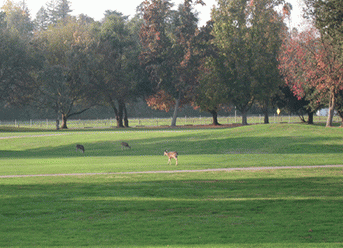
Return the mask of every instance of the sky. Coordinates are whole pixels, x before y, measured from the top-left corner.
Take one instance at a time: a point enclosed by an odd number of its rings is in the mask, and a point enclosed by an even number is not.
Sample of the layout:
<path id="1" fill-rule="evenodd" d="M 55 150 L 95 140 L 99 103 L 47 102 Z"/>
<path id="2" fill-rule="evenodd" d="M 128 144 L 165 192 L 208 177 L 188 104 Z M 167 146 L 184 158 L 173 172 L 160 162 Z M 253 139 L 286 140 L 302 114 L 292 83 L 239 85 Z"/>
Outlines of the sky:
<path id="1" fill-rule="evenodd" d="M 82 13 L 87 15 L 97 20 L 101 20 L 103 17 L 106 10 L 115 10 L 121 12 L 125 15 L 133 16 L 135 14 L 136 8 L 143 0 L 98 0 L 94 1 L 76 0 L 68 0 L 71 4 L 71 9 L 73 10 L 72 15 L 78 15 Z M 210 18 L 210 14 L 212 6 L 216 4 L 216 0 L 203 0 L 207 6 L 202 6 L 200 5 L 196 8 L 199 13 L 199 22 L 200 26 L 205 25 Z M 291 27 L 297 27 L 301 22 L 301 11 L 302 9 L 301 4 L 302 0 L 285 0 L 293 6 L 291 21 Z M 51 1 L 49 0 L 24 0 L 30 11 L 33 19 L 35 18 L 37 12 L 42 6 L 46 6 L 46 3 Z M 183 0 L 172 0 L 176 6 L 184 1 Z M 16 2 L 20 2 L 23 0 L 13 0 Z M 4 4 L 5 0 L 3 0 Z"/>

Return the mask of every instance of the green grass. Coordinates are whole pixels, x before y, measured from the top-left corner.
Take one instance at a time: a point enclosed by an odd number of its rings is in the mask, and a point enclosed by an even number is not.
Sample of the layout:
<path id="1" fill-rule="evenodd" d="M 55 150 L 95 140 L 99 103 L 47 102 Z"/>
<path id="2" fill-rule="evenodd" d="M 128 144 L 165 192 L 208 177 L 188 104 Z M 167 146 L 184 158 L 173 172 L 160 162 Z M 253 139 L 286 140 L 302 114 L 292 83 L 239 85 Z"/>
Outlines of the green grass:
<path id="1" fill-rule="evenodd" d="M 343 168 L 310 169 L 214 172 L 139 174 L 125 174 L 0 178 L 0 246 L 35 247 L 39 246 L 148 247 L 343 247 L 342 225 L 343 213 Z M 145 130 L 139 129 L 117 130 L 57 131 L 0 132 L 0 175 L 147 171 L 245 167 L 342 164 L 343 129 L 337 128 L 325 128 L 321 126 L 295 125 L 263 125 L 224 129 L 173 129 Z M 179 151 L 179 166 L 167 165 L 167 158 L 161 155 L 166 148 Z M 85 145 L 85 154 L 74 151 L 76 142 Z M 128 141 L 133 149 L 122 151 L 120 145 L 123 140 Z"/>
<path id="2" fill-rule="evenodd" d="M 277 125 L 255 125 L 236 128 L 214 129 L 168 129 L 148 130 L 134 129 L 120 130 L 33 132 L 6 132 L 0 133 L 0 154 L 1 158 L 0 175 L 27 174 L 73 173 L 139 171 L 185 169 L 202 169 L 265 166 L 323 165 L 328 164 L 342 164 L 343 129 L 317 126 L 279 124 Z M 162 156 L 164 149 L 175 150 L 179 153 L 179 167 L 167 166 L 167 158 Z M 133 149 L 121 151 L 120 141 L 127 141 Z M 77 143 L 84 145 L 86 150 L 84 154 L 74 151 Z"/>

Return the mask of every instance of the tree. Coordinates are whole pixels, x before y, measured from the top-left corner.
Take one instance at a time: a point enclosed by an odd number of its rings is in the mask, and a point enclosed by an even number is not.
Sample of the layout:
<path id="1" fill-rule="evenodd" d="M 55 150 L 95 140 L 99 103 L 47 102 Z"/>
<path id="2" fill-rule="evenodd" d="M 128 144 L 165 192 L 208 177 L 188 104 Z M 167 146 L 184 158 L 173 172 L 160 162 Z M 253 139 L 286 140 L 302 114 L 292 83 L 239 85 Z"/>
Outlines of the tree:
<path id="1" fill-rule="evenodd" d="M 307 99 L 310 99 L 312 103 L 312 110 L 316 110 L 314 106 L 328 102 L 329 108 L 329 113 L 326 125 L 327 127 L 332 126 L 332 120 L 338 94 L 343 87 L 343 63 L 340 61 L 330 40 L 320 35 L 316 29 L 312 28 L 303 32 L 298 35 L 286 40 L 279 58 L 280 68 L 286 82 L 291 88 L 295 95 L 296 95 L 300 98 L 307 94 Z"/>
<path id="2" fill-rule="evenodd" d="M 71 4 L 70 1 L 66 0 L 49 0 L 51 1 L 46 4 L 46 8 L 45 8 L 48 15 L 49 23 L 50 24 L 55 24 L 59 21 L 62 20 L 66 20 L 67 17 L 70 17 L 70 13 L 73 11 L 70 8 Z"/>
<path id="3" fill-rule="evenodd" d="M 195 101 L 196 105 L 200 107 L 201 110 L 209 112 L 212 116 L 213 121 L 213 125 L 220 125 L 218 121 L 217 114 L 220 107 L 229 102 L 230 96 L 230 90 L 220 76 L 222 74 L 221 69 L 225 69 L 221 64 L 221 62 L 216 58 L 217 52 L 215 47 L 213 44 L 214 36 L 211 34 L 213 29 L 213 22 L 209 21 L 205 26 L 200 29 L 200 33 L 197 36 L 196 48 L 201 56 L 201 61 L 199 69 L 199 84 L 197 88 L 196 100 Z"/>
<path id="4" fill-rule="evenodd" d="M 282 39 L 286 29 L 283 16 L 277 13 L 274 8 L 279 4 L 277 1 L 261 0 L 255 1 L 249 3 L 249 6 L 252 7 L 251 28 L 250 33 L 254 42 L 252 49 L 254 50 L 255 57 L 254 61 L 253 70 L 254 77 L 258 84 L 256 100 L 262 107 L 264 114 L 264 123 L 269 124 L 269 107 L 271 104 L 273 95 L 276 95 L 282 82 L 278 68 L 278 64 L 277 60 L 279 52 L 283 39 Z M 287 8 L 290 9 L 290 5 L 286 4 Z"/>
<path id="5" fill-rule="evenodd" d="M 10 0 L 6 0 L 5 4 L 3 5 L 1 9 L 5 12 L 5 16 L 4 20 L 6 24 L 8 29 L 13 31 L 14 32 L 18 32 L 21 36 L 26 37 L 30 35 L 33 29 L 33 23 L 31 20 L 28 8 L 27 7 L 24 1 L 22 4 L 14 3 L 16 2 Z"/>
<path id="6" fill-rule="evenodd" d="M 172 98 L 175 104 L 173 117 L 171 126 L 175 126 L 179 107 L 184 103 L 189 102 L 194 99 L 195 89 L 197 82 L 197 66 L 199 61 L 197 55 L 194 51 L 194 41 L 197 34 L 197 19 L 193 11 L 191 0 L 186 0 L 179 7 L 177 11 L 171 11 L 172 4 L 166 0 L 154 0 L 150 1 L 146 0 L 141 6 L 144 20 L 140 33 L 140 37 L 142 46 L 142 52 L 140 56 L 141 62 L 144 66 L 149 74 L 150 80 L 155 86 L 155 92 L 164 92 L 164 95 Z M 203 1 L 195 1 L 195 4 L 199 3 L 203 5 Z"/>
<path id="7" fill-rule="evenodd" d="M 242 114 L 242 124 L 247 126 L 247 112 L 257 100 L 262 101 L 266 107 L 273 94 L 277 89 L 279 84 L 276 60 L 277 56 L 277 52 L 281 44 L 280 33 L 283 27 L 282 18 L 274 9 L 281 2 L 272 0 L 219 0 L 217 8 L 213 10 L 212 15 L 214 22 L 213 34 L 215 37 L 215 44 L 219 50 L 218 60 L 222 62 L 216 64 L 226 68 L 221 70 L 221 77 L 232 94 L 231 101 Z"/>
<path id="8" fill-rule="evenodd" d="M 314 21 L 315 25 L 323 37 L 332 39 L 331 43 L 334 47 L 336 51 L 339 55 L 342 60 L 343 58 L 343 21 L 342 23 L 343 15 L 343 1 L 339 0 L 304 0 L 307 6 L 306 13 L 307 17 L 312 18 Z"/>
<path id="9" fill-rule="evenodd" d="M 8 105 L 18 105 L 20 106 L 26 104 L 31 95 L 34 91 L 34 73 L 40 68 L 41 64 L 39 59 L 27 40 L 25 39 L 16 32 L 5 28 L 6 29 L 0 29 L 0 101 Z"/>
<path id="10" fill-rule="evenodd" d="M 38 57 L 30 43 L 30 37 L 32 29 L 32 24 L 26 6 L 18 4 L 8 0 L 2 7 L 3 12 L 0 12 L 0 100 L 2 104 L 21 106 L 27 103 L 27 102 L 34 90 L 34 74 L 40 67 L 40 62 Z"/>
<path id="11" fill-rule="evenodd" d="M 44 7 L 41 7 L 38 12 L 37 11 L 36 17 L 34 21 L 35 29 L 38 30 L 46 30 L 48 27 L 50 23 L 49 19 L 49 15 L 47 11 Z"/>
<path id="12" fill-rule="evenodd" d="M 144 90 L 138 91 L 145 78 L 141 71 L 139 63 L 137 59 L 140 51 L 138 40 L 134 33 L 136 24 L 136 19 L 129 21 L 128 18 L 120 13 L 107 11 L 106 16 L 98 31 L 98 41 L 97 50 L 98 58 L 97 71 L 94 75 L 95 80 L 94 83 L 95 90 L 103 96 L 103 103 L 110 106 L 113 110 L 117 121 L 117 127 L 129 127 L 126 105 L 130 100 L 134 99 L 143 94 Z"/>
<path id="13" fill-rule="evenodd" d="M 61 128 L 67 128 L 67 119 L 73 116 L 81 113 L 87 110 L 94 105 L 94 92 L 90 89 L 92 79 L 89 74 L 92 69 L 93 58 L 92 53 L 92 38 L 85 25 L 73 18 L 64 23 L 59 23 L 54 26 L 50 26 L 46 31 L 42 31 L 38 33 L 34 41 L 36 46 L 44 56 L 46 60 L 44 68 L 39 74 L 36 94 L 34 95 L 33 100 L 36 104 L 42 108 L 51 109 L 61 115 L 62 121 Z"/>
<path id="14" fill-rule="evenodd" d="M 317 103 L 319 102 L 312 101 L 313 93 L 310 89 L 301 97 L 295 95 L 292 90 L 291 85 L 285 84 L 280 87 L 280 92 L 273 97 L 273 101 L 279 109 L 283 109 L 289 112 L 289 113 L 293 113 L 298 115 L 301 121 L 306 122 L 309 124 L 313 124 L 313 120 L 314 114 L 317 110 L 323 107 L 323 104 Z M 306 121 L 305 114 L 307 114 L 308 118 Z"/>

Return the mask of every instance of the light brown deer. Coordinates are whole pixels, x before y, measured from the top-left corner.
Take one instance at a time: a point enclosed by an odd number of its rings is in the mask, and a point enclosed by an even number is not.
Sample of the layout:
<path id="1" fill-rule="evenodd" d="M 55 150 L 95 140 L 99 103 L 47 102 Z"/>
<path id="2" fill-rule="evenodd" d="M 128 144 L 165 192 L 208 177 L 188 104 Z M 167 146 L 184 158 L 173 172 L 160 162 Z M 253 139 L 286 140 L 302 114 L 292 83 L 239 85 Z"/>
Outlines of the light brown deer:
<path id="1" fill-rule="evenodd" d="M 178 153 L 176 151 L 168 152 L 166 149 L 164 152 L 164 156 L 168 156 L 168 164 L 171 164 L 171 158 L 174 158 L 176 161 L 176 165 L 178 165 L 178 157 L 177 159 Z"/>
<path id="2" fill-rule="evenodd" d="M 81 150 L 83 154 L 85 150 L 83 145 L 77 144 L 76 147 L 76 151 Z"/>
<path id="3" fill-rule="evenodd" d="M 121 142 L 122 150 L 126 147 L 127 148 L 131 149 L 131 148 L 127 142 Z"/>

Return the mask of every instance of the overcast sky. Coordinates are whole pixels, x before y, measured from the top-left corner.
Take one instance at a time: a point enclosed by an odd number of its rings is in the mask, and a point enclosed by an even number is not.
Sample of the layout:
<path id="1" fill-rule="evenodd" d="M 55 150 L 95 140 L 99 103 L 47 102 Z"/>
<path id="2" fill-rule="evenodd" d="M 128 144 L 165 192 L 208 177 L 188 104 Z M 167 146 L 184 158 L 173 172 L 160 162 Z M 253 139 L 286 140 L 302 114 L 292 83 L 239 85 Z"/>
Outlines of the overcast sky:
<path id="1" fill-rule="evenodd" d="M 102 19 L 106 10 L 115 10 L 121 12 L 125 15 L 130 15 L 131 17 L 135 14 L 136 8 L 143 0 L 98 0 L 94 1 L 76 0 L 68 0 L 71 4 L 71 9 L 73 10 L 72 15 L 78 15 L 82 13 L 87 15 L 97 20 Z M 204 0 L 207 6 L 198 5 L 197 10 L 200 14 L 199 16 L 200 20 L 200 25 L 204 25 L 210 18 L 210 13 L 212 6 L 216 4 L 216 0 Z M 298 20 L 301 15 L 301 9 L 299 1 L 301 4 L 302 0 L 285 0 L 290 3 L 291 3 L 293 7 L 292 14 L 292 27 L 296 27 L 300 21 Z M 29 9 L 30 9 L 32 18 L 35 18 L 36 14 L 40 7 L 45 6 L 47 2 L 50 2 L 50 0 L 24 0 Z M 171 0 L 177 5 L 183 2 L 183 0 Z M 23 0 L 13 0 L 17 3 Z M 3 4 L 6 0 L 2 0 Z"/>

